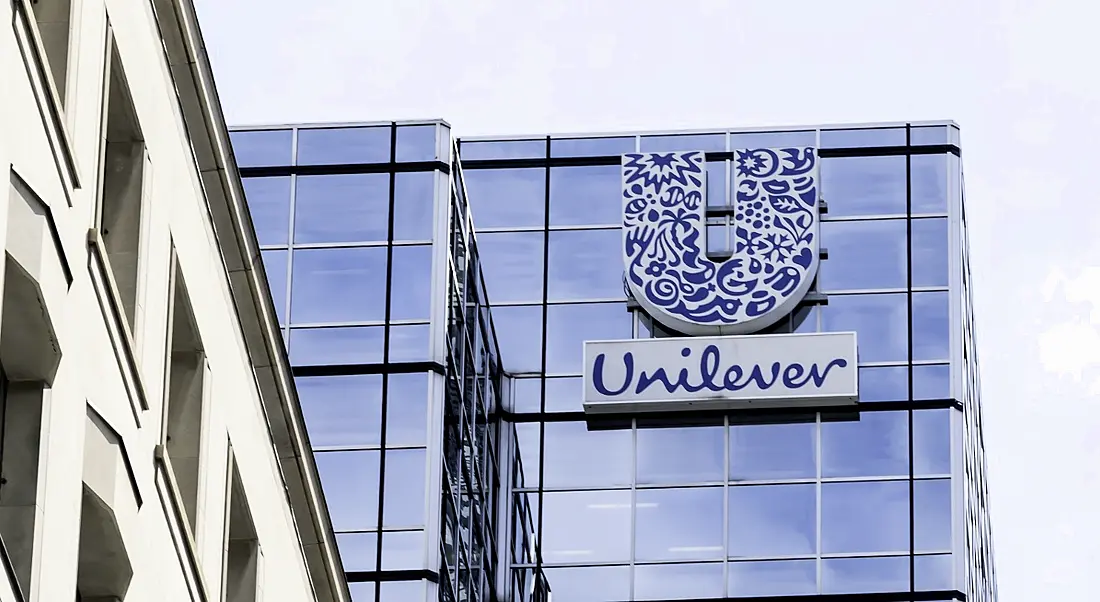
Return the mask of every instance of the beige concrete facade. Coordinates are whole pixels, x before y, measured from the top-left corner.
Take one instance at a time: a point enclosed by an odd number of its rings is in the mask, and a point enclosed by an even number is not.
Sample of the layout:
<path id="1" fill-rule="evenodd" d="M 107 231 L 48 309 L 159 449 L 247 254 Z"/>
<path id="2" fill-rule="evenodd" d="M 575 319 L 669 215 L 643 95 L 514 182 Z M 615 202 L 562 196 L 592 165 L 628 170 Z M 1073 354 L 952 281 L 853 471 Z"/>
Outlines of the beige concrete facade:
<path id="1" fill-rule="evenodd" d="M 12 0 L 0 6 L 0 164 L 8 189 L 0 198 L 2 313 L 0 355 L 4 376 L 0 496 L 0 531 L 5 549 L 0 567 L 0 602 L 143 601 L 347 601 L 348 595 L 259 259 L 259 255 L 190 0 Z"/>

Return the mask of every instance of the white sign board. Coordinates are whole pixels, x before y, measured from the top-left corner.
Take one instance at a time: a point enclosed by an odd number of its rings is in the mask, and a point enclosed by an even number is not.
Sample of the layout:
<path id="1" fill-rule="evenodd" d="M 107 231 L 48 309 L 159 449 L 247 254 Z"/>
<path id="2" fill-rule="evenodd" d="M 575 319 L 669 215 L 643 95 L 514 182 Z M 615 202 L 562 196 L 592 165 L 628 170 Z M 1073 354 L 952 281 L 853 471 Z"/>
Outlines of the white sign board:
<path id="1" fill-rule="evenodd" d="M 641 339 L 614 341 L 590 341 L 585 343 L 584 373 L 585 387 L 584 410 L 588 413 L 600 413 L 702 409 L 727 409 L 739 407 L 806 407 L 854 404 L 858 399 L 856 334 L 852 332 L 828 333 Z"/>

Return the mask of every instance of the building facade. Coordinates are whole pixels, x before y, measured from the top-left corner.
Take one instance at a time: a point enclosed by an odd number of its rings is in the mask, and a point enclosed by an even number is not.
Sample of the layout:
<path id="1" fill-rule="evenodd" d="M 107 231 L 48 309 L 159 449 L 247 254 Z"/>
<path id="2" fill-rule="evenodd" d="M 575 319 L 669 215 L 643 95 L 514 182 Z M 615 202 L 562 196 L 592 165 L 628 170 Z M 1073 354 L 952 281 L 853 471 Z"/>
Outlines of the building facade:
<path id="1" fill-rule="evenodd" d="M 520 600 L 598 601 L 768 598 L 883 601 L 996 600 L 981 435 L 978 370 L 973 341 L 959 131 L 951 122 L 455 140 L 444 122 L 241 128 L 231 134 L 341 553 L 355 601 Z M 778 408 L 619 413 L 604 417 L 585 412 L 585 342 L 680 337 L 642 307 L 624 285 L 624 155 L 697 151 L 705 161 L 705 253 L 718 262 L 744 252 L 744 220 L 765 222 L 739 209 L 740 149 L 815 148 L 820 206 L 819 269 L 797 306 L 758 334 L 857 333 L 859 405 L 832 409 L 806 404 Z"/>
<path id="2" fill-rule="evenodd" d="M 0 600 L 7 602 L 161 600 L 199 602 L 257 602 L 263 600 L 346 601 L 349 596 L 275 316 L 205 54 L 190 0 L 14 0 L 0 6 L 5 29 L 0 34 L 0 164 L 9 182 L 0 210 L 0 291 Z"/>

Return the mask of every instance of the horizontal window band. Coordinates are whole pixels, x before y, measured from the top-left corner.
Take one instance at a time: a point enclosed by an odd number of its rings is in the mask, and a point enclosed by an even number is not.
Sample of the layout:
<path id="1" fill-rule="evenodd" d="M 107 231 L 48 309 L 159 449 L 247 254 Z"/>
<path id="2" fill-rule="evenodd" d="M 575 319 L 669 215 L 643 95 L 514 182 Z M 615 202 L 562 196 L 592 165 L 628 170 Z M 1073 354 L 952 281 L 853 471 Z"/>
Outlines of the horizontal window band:
<path id="1" fill-rule="evenodd" d="M 450 174 L 450 166 L 447 162 L 439 161 L 422 161 L 418 162 L 351 163 L 347 164 L 249 167 L 238 168 L 242 178 L 274 177 L 297 175 L 308 176 L 313 175 L 346 175 L 353 174 L 422 172 L 439 171 L 446 174 Z"/>
<path id="2" fill-rule="evenodd" d="M 433 583 L 439 583 L 439 576 L 436 571 L 425 569 L 408 569 L 402 570 L 362 571 L 351 571 L 345 572 L 348 583 L 407 581 L 427 580 Z"/>
<path id="3" fill-rule="evenodd" d="M 316 365 L 308 366 L 292 366 L 292 373 L 294 377 L 338 376 L 351 375 L 384 374 L 403 374 L 427 372 L 434 372 L 441 375 L 445 374 L 445 369 L 443 365 L 437 362 L 425 361 L 423 362 L 388 362 L 357 364 Z"/>

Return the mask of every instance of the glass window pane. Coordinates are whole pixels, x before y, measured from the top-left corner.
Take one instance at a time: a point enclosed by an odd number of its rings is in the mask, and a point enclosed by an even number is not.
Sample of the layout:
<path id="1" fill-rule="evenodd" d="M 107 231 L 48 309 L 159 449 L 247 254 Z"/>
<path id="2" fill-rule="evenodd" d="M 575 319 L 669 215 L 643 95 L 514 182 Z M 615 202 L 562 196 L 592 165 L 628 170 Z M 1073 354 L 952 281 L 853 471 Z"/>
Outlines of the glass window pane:
<path id="1" fill-rule="evenodd" d="M 543 487 L 601 486 L 629 485 L 631 481 L 631 457 L 632 435 L 630 430 L 589 430 L 586 422 L 553 422 L 545 424 Z"/>
<path id="2" fill-rule="evenodd" d="M 829 332 L 856 331 L 857 335 L 860 362 L 885 361 L 906 361 L 908 357 L 908 340 L 907 300 L 905 294 L 869 294 L 865 295 L 830 295 L 828 305 L 822 308 L 822 331 Z"/>
<path id="3" fill-rule="evenodd" d="M 826 158 L 821 160 L 822 197 L 828 204 L 830 217 L 869 215 L 905 214 L 907 193 L 906 174 L 906 158 L 902 156 L 885 156 L 881 157 L 860 157 Z"/>
<path id="4" fill-rule="evenodd" d="M 293 252 L 293 265 L 291 309 L 291 322 L 299 324 L 381 320 L 385 319 L 386 249 L 382 247 L 363 248 L 302 249 Z"/>
<path id="5" fill-rule="evenodd" d="M 730 150 L 808 146 L 816 145 L 817 132 L 813 131 L 779 131 L 775 132 L 758 132 L 730 133 Z"/>
<path id="6" fill-rule="evenodd" d="M 950 360 L 950 321 L 949 292 L 922 292 L 913 294 L 913 360 Z"/>
<path id="7" fill-rule="evenodd" d="M 411 445 L 427 445 L 428 401 L 428 392 L 429 374 L 390 374 L 388 378 L 386 423 L 387 427 L 386 446 Z"/>
<path id="8" fill-rule="evenodd" d="M 852 558 L 831 558 L 822 560 L 822 584 L 823 594 L 842 594 L 905 591 L 909 590 L 910 575 L 909 570 L 909 555 L 898 557 Z"/>
<path id="9" fill-rule="evenodd" d="M 707 161 L 706 166 L 706 194 L 708 207 L 721 207 L 730 205 L 726 187 L 726 177 L 729 161 Z M 720 250 L 729 247 L 724 241 L 715 241 L 710 230 L 708 228 L 708 250 Z"/>
<path id="10" fill-rule="evenodd" d="M 515 434 L 524 477 L 522 481 L 512 485 L 515 487 L 535 487 L 539 486 L 540 446 L 540 424 L 533 422 L 515 424 Z"/>
<path id="11" fill-rule="evenodd" d="M 578 567 L 544 568 L 547 580 L 551 585 L 554 600 L 563 600 L 571 602 L 606 602 L 610 600 L 630 600 L 630 568 L 626 566 L 604 566 L 602 567 Z"/>
<path id="12" fill-rule="evenodd" d="M 640 489 L 636 491 L 637 509 L 635 535 L 635 558 L 640 561 L 721 559 L 724 549 L 722 534 L 724 494 L 721 487 L 669 489 Z"/>
<path id="13" fill-rule="evenodd" d="M 719 598 L 724 595 L 723 568 L 722 563 L 708 563 L 704 564 L 673 564 L 641 565 L 635 566 L 635 600 L 665 600 Z"/>
<path id="14" fill-rule="evenodd" d="M 580 157 L 615 156 L 635 152 L 635 137 L 612 137 L 610 138 L 575 138 L 555 139 L 551 140 L 550 157 Z"/>
<path id="15" fill-rule="evenodd" d="M 949 144 L 948 130 L 947 126 L 928 126 L 926 127 L 913 127 L 910 131 L 910 144 L 914 146 L 934 145 Z"/>
<path id="16" fill-rule="evenodd" d="M 820 136 L 821 148 L 849 148 L 895 146 L 905 146 L 907 142 L 906 128 L 863 128 L 860 129 L 822 130 Z"/>
<path id="17" fill-rule="evenodd" d="M 424 553 L 425 539 L 423 531 L 405 531 L 403 532 L 388 532 L 383 534 L 383 544 L 381 570 L 404 570 L 425 569 Z"/>
<path id="18" fill-rule="evenodd" d="M 630 339 L 632 331 L 631 316 L 622 303 L 605 303 L 601 304 L 582 304 L 552 305 L 547 307 L 547 346 L 546 373 L 551 374 L 581 374 L 583 367 L 583 343 L 588 340 L 605 340 Z"/>
<path id="19" fill-rule="evenodd" d="M 292 158 L 293 142 L 291 130 L 247 130 L 230 132 L 231 147 L 238 166 L 242 168 L 264 166 L 285 166 L 290 165 Z"/>
<path id="20" fill-rule="evenodd" d="M 289 358 L 292 366 L 343 365 L 377 363 L 383 362 L 384 327 L 380 326 L 366 327 L 322 328 L 291 328 L 289 336 Z"/>
<path id="21" fill-rule="evenodd" d="M 729 488 L 729 556 L 734 557 L 754 557 L 788 555 L 813 555 L 817 550 L 816 523 L 817 517 L 816 486 L 812 484 L 735 486 Z"/>
<path id="22" fill-rule="evenodd" d="M 860 289 L 906 288 L 908 255 L 906 247 L 906 220 L 867 220 L 847 222 L 826 222 L 821 225 L 823 244 L 828 247 L 829 256 L 822 264 L 819 279 L 821 289 L 826 291 Z"/>
<path id="23" fill-rule="evenodd" d="M 731 562 L 729 566 L 729 596 L 767 596 L 817 594 L 817 572 L 815 560 L 795 560 L 791 561 Z"/>
<path id="24" fill-rule="evenodd" d="M 437 127 L 434 123 L 426 125 L 412 125 L 398 126 L 396 137 L 396 162 L 433 161 L 437 159 L 437 150 L 436 135 Z"/>
<path id="25" fill-rule="evenodd" d="M 823 417 L 821 428 L 822 476 L 827 477 L 850 477 L 905 476 L 909 475 L 908 448 L 908 413 L 904 411 L 888 411 L 884 412 L 862 412 L 857 420 L 842 420 Z"/>
<path id="26" fill-rule="evenodd" d="M 376 529 L 378 522 L 379 460 L 379 451 L 342 451 L 338 452 L 316 452 L 314 456 L 334 530 L 365 530 Z"/>
<path id="27" fill-rule="evenodd" d="M 545 412 L 560 412 L 583 411 L 583 379 L 579 377 L 570 377 L 568 378 L 546 378 L 545 393 Z"/>
<path id="28" fill-rule="evenodd" d="M 917 410 L 913 412 L 913 464 L 914 476 L 951 474 L 951 413 L 958 410 L 944 409 L 935 410 Z"/>
<path id="29" fill-rule="evenodd" d="M 500 159 L 538 158 L 546 157 L 546 141 L 543 139 L 533 140 L 476 141 L 461 141 L 459 149 L 462 161 Z"/>
<path id="30" fill-rule="evenodd" d="M 497 233 L 478 233 L 477 240 L 489 301 L 495 304 L 517 302 L 542 302 L 544 232 L 499 232 Z"/>
<path id="31" fill-rule="evenodd" d="M 949 247 L 947 218 L 941 219 L 912 219 L 912 283 L 915 287 L 948 285 L 948 255 Z"/>
<path id="32" fill-rule="evenodd" d="M 376 582 L 371 581 L 369 582 L 359 582 L 349 583 L 349 591 L 351 595 L 351 602 L 376 602 L 375 594 Z M 346 561 L 344 571 L 356 571 L 361 569 L 356 569 L 348 568 Z M 337 535 L 338 544 L 341 536 Z M 344 554 L 341 550 L 341 555 L 343 558 Z M 376 537 L 372 533 L 371 537 Z M 372 571 L 377 569 L 368 569 Z"/>
<path id="33" fill-rule="evenodd" d="M 427 245 L 395 246 L 392 250 L 393 267 L 392 271 L 390 320 L 427 320 L 430 316 L 430 305 L 432 298 L 432 247 Z"/>
<path id="34" fill-rule="evenodd" d="M 299 377 L 295 378 L 300 403 L 312 446 L 316 448 L 331 446 L 362 446 L 381 445 L 381 417 L 382 375 L 347 375 L 345 376 Z"/>
<path id="35" fill-rule="evenodd" d="M 399 449 L 386 451 L 386 459 L 384 491 L 383 527 L 398 527 L 419 526 L 424 524 L 425 487 L 425 449 Z"/>
<path id="36" fill-rule="evenodd" d="M 914 386 L 913 397 L 916 400 L 947 399 L 951 397 L 950 388 L 950 365 L 921 365 L 913 367 Z"/>
<path id="37" fill-rule="evenodd" d="M 389 602 L 423 602 L 425 599 L 425 581 L 421 580 L 413 581 L 385 581 L 380 584 L 380 599 Z"/>
<path id="38" fill-rule="evenodd" d="M 955 589 L 952 583 L 952 556 L 948 554 L 938 555 L 917 556 L 914 560 L 914 583 L 916 591 L 939 591 Z"/>
<path id="39" fill-rule="evenodd" d="M 904 481 L 872 482 L 822 483 L 821 529 L 822 553 L 909 552 L 909 481 Z"/>
<path id="40" fill-rule="evenodd" d="M 389 162 L 391 130 L 389 126 L 375 127 L 311 128 L 299 129 L 298 136 L 297 165 L 317 165 Z"/>
<path id="41" fill-rule="evenodd" d="M 285 316 L 287 277 L 287 263 L 288 251 L 284 250 L 261 251 L 261 257 L 265 274 L 272 299 L 280 325 L 285 324 Z"/>
<path id="42" fill-rule="evenodd" d="M 615 299 L 624 298 L 622 236 L 621 229 L 607 230 L 575 231 L 558 231 L 549 233 L 549 246 L 547 296 L 550 301 L 562 301 L 592 299 Z"/>
<path id="43" fill-rule="evenodd" d="M 550 226 L 581 225 L 618 225 L 622 220 L 621 166 L 616 165 L 606 166 L 585 166 L 553 167 L 550 171 Z"/>
<path id="44" fill-rule="evenodd" d="M 914 481 L 914 551 L 940 551 L 951 550 L 952 513 L 951 502 L 951 482 L 947 479 Z"/>
<path id="45" fill-rule="evenodd" d="M 504 370 L 513 373 L 541 372 L 542 352 L 542 314 L 543 306 L 498 306 L 492 308 L 493 320 L 500 350 L 500 357 Z"/>
<path id="46" fill-rule="evenodd" d="M 415 240 L 433 240 L 435 188 L 437 171 L 409 172 L 395 174 L 394 187 L 394 200 L 393 237 L 394 241 Z"/>
<path id="47" fill-rule="evenodd" d="M 693 426 L 685 428 L 639 428 L 637 432 L 637 483 L 642 484 L 672 484 L 722 481 L 725 468 L 725 428 Z"/>
<path id="48" fill-rule="evenodd" d="M 377 533 L 337 533 L 336 538 L 336 543 L 345 571 L 377 571 Z M 374 583 L 362 584 L 370 589 L 373 597 Z"/>
<path id="49" fill-rule="evenodd" d="M 898 367 L 885 367 L 863 368 L 858 369 L 859 385 L 859 402 L 900 401 L 904 401 L 909 399 L 908 382 L 908 367 L 902 366 Z"/>
<path id="50" fill-rule="evenodd" d="M 911 209 L 913 214 L 932 213 L 947 213 L 947 175 L 948 155 L 944 154 L 936 155 L 912 155 L 910 165 L 912 185 L 912 202 Z"/>
<path id="51" fill-rule="evenodd" d="M 389 174 L 337 174 L 333 175 L 297 176 L 296 183 L 294 243 L 324 243 L 386 241 L 388 234 L 389 189 Z"/>
<path id="52" fill-rule="evenodd" d="M 523 227 L 542 228 L 545 224 L 545 169 L 471 169 L 464 172 L 465 181 L 471 213 L 477 229 L 505 227 Z"/>
<path id="53" fill-rule="evenodd" d="M 418 324 L 416 325 L 391 325 L 389 345 L 390 352 L 388 361 L 395 362 L 430 361 L 430 324 Z"/>
<path id="54" fill-rule="evenodd" d="M 640 150 L 644 152 L 703 151 L 726 151 L 726 135 L 722 133 L 710 134 L 669 135 L 663 136 L 642 136 L 640 142 Z"/>
<path id="55" fill-rule="evenodd" d="M 816 436 L 817 425 L 813 422 L 786 424 L 730 424 L 730 478 L 735 481 L 804 478 L 813 478 L 817 475 L 816 452 L 817 445 Z"/>
<path id="56" fill-rule="evenodd" d="M 628 489 L 612 491 L 548 492 L 543 495 L 542 549 L 547 564 L 573 563 L 590 563 L 608 561 L 626 561 L 630 559 L 631 493 Z"/>
<path id="57" fill-rule="evenodd" d="M 286 245 L 289 239 L 290 221 L 290 201 L 291 179 L 287 177 L 264 177 L 262 178 L 243 178 L 242 183 L 249 212 L 260 245 Z"/>
<path id="58" fill-rule="evenodd" d="M 512 380 L 512 411 L 522 413 L 533 413 L 541 411 L 542 387 L 541 379 L 537 378 L 522 378 Z"/>

